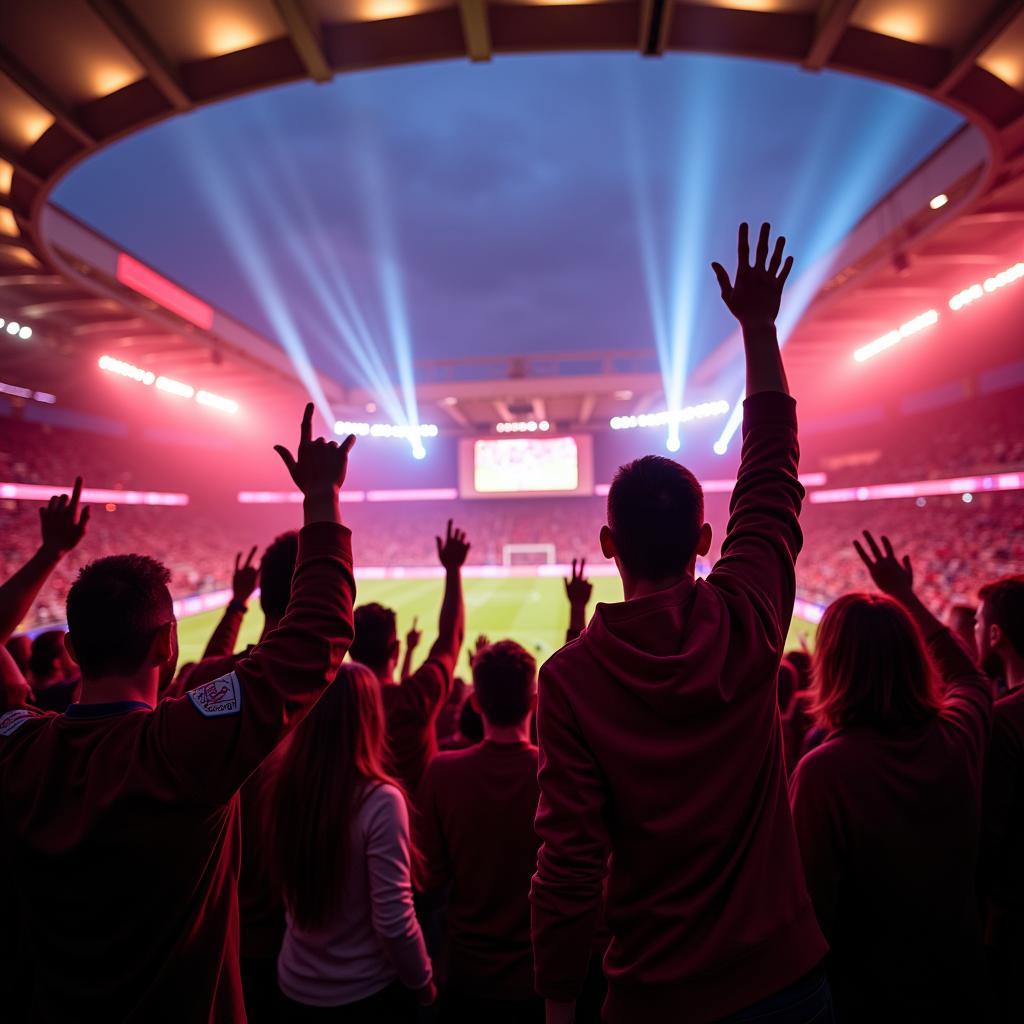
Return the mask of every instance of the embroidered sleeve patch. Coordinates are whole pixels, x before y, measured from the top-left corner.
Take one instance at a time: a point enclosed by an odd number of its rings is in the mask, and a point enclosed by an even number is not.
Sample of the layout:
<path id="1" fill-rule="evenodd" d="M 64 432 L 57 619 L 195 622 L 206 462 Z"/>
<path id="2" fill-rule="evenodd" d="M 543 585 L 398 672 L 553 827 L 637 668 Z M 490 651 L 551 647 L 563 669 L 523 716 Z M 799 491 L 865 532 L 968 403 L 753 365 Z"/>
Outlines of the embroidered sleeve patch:
<path id="1" fill-rule="evenodd" d="M 6 737 L 11 735 L 29 719 L 36 717 L 32 712 L 26 709 L 15 709 L 0 716 L 0 736 Z"/>
<path id="2" fill-rule="evenodd" d="M 209 718 L 236 714 L 240 711 L 241 699 L 241 690 L 236 674 L 233 672 L 207 683 L 188 692 L 188 696 L 198 711 L 205 717 Z"/>

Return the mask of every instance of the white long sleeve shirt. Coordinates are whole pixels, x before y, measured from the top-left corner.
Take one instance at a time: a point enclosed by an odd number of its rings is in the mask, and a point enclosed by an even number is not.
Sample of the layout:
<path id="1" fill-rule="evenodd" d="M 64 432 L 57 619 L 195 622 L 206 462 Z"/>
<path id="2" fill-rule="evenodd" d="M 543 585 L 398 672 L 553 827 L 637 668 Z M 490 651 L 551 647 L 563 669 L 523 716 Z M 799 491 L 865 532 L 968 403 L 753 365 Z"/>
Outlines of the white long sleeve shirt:
<path id="1" fill-rule="evenodd" d="M 280 988 L 288 998 L 307 1005 L 325 1007 L 345 1005 L 369 997 L 398 980 L 409 989 L 423 988 L 432 978 L 432 967 L 414 911 L 410 871 L 410 846 L 408 812 L 404 795 L 392 785 L 376 785 L 367 795 L 354 820 L 350 834 L 348 866 L 338 910 L 327 925 L 313 930 L 301 929 L 288 913 L 287 929 L 277 966 Z"/>

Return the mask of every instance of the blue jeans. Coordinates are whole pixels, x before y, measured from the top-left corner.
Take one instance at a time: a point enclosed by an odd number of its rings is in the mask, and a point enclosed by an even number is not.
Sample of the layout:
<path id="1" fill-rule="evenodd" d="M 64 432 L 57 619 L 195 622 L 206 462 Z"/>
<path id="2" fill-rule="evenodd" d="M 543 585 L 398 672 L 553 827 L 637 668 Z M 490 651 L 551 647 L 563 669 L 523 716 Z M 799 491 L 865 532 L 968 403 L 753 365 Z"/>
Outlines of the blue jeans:
<path id="1" fill-rule="evenodd" d="M 830 988 L 824 971 L 818 968 L 796 983 L 740 1011 L 721 1019 L 720 1024 L 834 1024 L 833 1008 Z"/>

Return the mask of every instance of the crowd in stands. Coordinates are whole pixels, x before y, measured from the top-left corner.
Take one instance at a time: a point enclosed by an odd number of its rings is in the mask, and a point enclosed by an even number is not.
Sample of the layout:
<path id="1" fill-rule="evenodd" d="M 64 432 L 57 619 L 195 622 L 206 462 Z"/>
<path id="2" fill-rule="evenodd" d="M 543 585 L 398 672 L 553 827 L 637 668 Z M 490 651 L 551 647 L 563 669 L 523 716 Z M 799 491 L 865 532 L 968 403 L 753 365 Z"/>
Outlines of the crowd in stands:
<path id="1" fill-rule="evenodd" d="M 565 580 L 567 643 L 541 666 L 514 640 L 478 638 L 467 658 L 473 686 L 457 681 L 466 643 L 462 576 L 476 540 L 451 519 L 435 538 L 434 556 L 445 580 L 432 643 L 421 661 L 419 624 L 401 639 L 393 609 L 356 602 L 352 547 L 360 542 L 341 498 L 354 442 L 313 439 L 313 404 L 305 409 L 297 448 L 275 448 L 301 497 L 301 528 L 234 559 L 230 599 L 199 663 L 179 666 L 169 567 L 146 551 L 102 556 L 81 567 L 66 594 L 67 631 L 11 638 L 47 583 L 103 518 L 81 502 L 82 481 L 45 504 L 23 540 L 32 550 L 0 583 L 0 860 L 9 884 L 0 934 L 4 1018 L 19 1021 L 386 1022 L 817 1024 L 873 1022 L 1004 1022 L 1024 1020 L 1024 574 L 985 580 L 951 630 L 928 604 L 929 582 L 896 531 L 835 534 L 860 573 L 823 615 L 814 650 L 782 653 L 796 594 L 804 493 L 798 479 L 798 428 L 774 325 L 792 261 L 763 225 L 753 252 L 743 224 L 735 276 L 713 263 L 724 303 L 741 325 L 747 372 L 743 451 L 725 536 L 707 579 L 695 578 L 697 560 L 715 556 L 699 480 L 675 461 L 650 455 L 623 466 L 614 478 L 596 543 L 620 574 L 625 600 L 596 606 L 581 560 Z M 257 644 L 235 650 L 256 587 L 265 622 Z M 972 558 L 954 533 L 948 536 L 950 557 Z"/>

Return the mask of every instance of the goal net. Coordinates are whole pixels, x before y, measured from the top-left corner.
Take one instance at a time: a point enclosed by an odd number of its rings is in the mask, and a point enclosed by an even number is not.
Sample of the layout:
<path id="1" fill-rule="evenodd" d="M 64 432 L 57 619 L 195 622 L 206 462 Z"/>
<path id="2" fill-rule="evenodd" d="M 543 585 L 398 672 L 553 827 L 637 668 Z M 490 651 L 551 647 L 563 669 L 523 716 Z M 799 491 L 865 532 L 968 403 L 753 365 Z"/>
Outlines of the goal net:
<path id="1" fill-rule="evenodd" d="M 555 564 L 556 558 L 556 549 L 554 544 L 537 543 L 539 544 L 504 544 L 502 550 L 502 565 L 507 566 L 523 566 L 549 564 Z"/>

